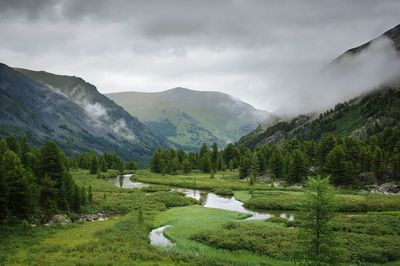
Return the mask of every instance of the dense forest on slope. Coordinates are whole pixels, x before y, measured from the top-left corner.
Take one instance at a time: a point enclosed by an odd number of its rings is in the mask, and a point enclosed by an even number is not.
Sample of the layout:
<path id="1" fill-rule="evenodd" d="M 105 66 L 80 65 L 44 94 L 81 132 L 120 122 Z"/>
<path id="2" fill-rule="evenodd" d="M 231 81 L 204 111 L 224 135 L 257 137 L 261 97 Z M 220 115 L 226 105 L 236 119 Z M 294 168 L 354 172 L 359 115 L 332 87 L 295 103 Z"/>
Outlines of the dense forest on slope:
<path id="1" fill-rule="evenodd" d="M 262 144 L 277 143 L 283 139 L 292 138 L 300 140 L 318 140 L 325 134 L 329 133 L 340 136 L 351 136 L 366 139 L 373 134 L 379 133 L 385 128 L 397 126 L 400 119 L 400 91 L 398 87 L 392 87 L 377 89 L 363 96 L 358 97 L 346 102 L 337 104 L 334 108 L 322 113 L 318 116 L 312 115 L 301 115 L 289 121 L 280 121 L 273 125 L 264 129 L 260 127 L 251 133 L 241 138 L 237 144 L 244 145 L 253 148 Z"/>
<path id="2" fill-rule="evenodd" d="M 75 154 L 80 152 L 93 150 L 99 152 L 113 150 L 127 159 L 133 159 L 145 163 L 157 146 L 167 147 L 168 143 L 165 139 L 154 134 L 143 124 L 135 118 L 131 116 L 122 108 L 114 103 L 106 97 L 100 94 L 94 86 L 77 77 L 61 76 L 48 73 L 25 70 L 16 70 L 5 65 L 0 64 L 0 108 L 1 112 L 0 119 L 0 135 L 6 136 L 14 134 L 21 135 L 26 134 L 31 143 L 37 145 L 42 144 L 49 139 L 56 140 L 67 154 Z"/>
<path id="3" fill-rule="evenodd" d="M 255 183 L 266 177 L 273 179 L 284 180 L 289 183 L 297 183 L 304 182 L 307 176 L 316 175 L 331 176 L 331 182 L 336 185 L 347 186 L 362 185 L 376 183 L 382 183 L 389 180 L 400 180 L 400 127 L 388 127 L 379 129 L 377 133 L 372 133 L 366 141 L 356 137 L 327 134 L 322 135 L 320 140 L 307 140 L 301 141 L 294 139 L 286 139 L 277 144 L 262 145 L 253 150 L 245 146 L 236 146 L 229 144 L 224 150 L 219 150 L 217 144 L 213 145 L 211 151 L 205 143 L 197 153 L 186 153 L 181 150 L 176 151 L 172 149 L 164 150 L 158 149 L 152 158 L 150 166 L 153 172 L 172 174 L 177 174 L 181 171 L 187 173 L 194 169 L 213 174 L 218 171 L 239 169 L 239 178 L 250 178 L 250 182 Z"/>

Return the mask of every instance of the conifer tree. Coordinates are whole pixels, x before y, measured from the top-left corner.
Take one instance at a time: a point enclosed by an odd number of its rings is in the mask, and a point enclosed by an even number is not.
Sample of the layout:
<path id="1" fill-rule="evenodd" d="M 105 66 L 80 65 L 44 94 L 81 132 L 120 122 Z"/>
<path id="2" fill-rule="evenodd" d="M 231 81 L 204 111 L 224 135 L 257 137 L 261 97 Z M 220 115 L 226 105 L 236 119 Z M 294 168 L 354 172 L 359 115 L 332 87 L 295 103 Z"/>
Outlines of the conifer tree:
<path id="1" fill-rule="evenodd" d="M 332 249 L 334 246 L 334 237 L 332 229 L 332 221 L 335 213 L 334 198 L 334 190 L 329 184 L 329 180 L 326 178 L 317 177 L 309 179 L 309 189 L 306 200 L 304 204 L 305 217 L 303 225 L 303 239 L 305 240 L 304 251 L 302 255 L 304 255 L 306 262 L 310 263 L 310 265 L 325 265 L 328 263 L 333 263 L 336 258 Z"/>
<path id="2" fill-rule="evenodd" d="M 283 166 L 284 168 L 283 161 L 283 157 L 282 153 L 279 148 L 275 148 L 272 153 L 269 163 L 271 171 L 272 175 L 273 173 L 274 178 L 281 179 L 283 176 Z"/>
<path id="3" fill-rule="evenodd" d="M 190 163 L 188 159 L 184 159 L 182 163 L 183 171 L 186 174 L 190 173 L 191 169 L 191 167 Z"/>
<path id="4" fill-rule="evenodd" d="M 201 163 L 202 171 L 206 173 L 210 173 L 212 168 L 213 168 L 213 167 L 210 154 L 208 153 L 207 153 L 203 155 Z"/>
<path id="5" fill-rule="evenodd" d="M 98 162 L 97 157 L 98 156 L 94 155 L 91 160 L 90 166 L 89 173 L 90 174 L 92 175 L 97 174 L 98 170 Z"/>
<path id="6" fill-rule="evenodd" d="M 292 182 L 300 182 L 306 177 L 307 173 L 307 167 L 306 158 L 303 152 L 298 149 L 295 149 L 292 156 L 292 161 L 290 171 L 290 179 L 288 179 Z"/>
<path id="7" fill-rule="evenodd" d="M 219 152 L 217 143 L 213 143 L 212 148 L 211 157 L 212 167 L 215 173 L 218 169 L 218 158 Z"/>
<path id="8" fill-rule="evenodd" d="M 93 202 L 93 199 L 92 188 L 89 184 L 88 193 L 88 202 L 91 203 Z M 104 195 L 106 195 L 105 193 Z"/>
<path id="9" fill-rule="evenodd" d="M 259 176 L 259 170 L 260 166 L 257 154 L 255 152 L 252 154 L 251 163 L 251 177 L 255 179 L 255 178 Z"/>
<path id="10" fill-rule="evenodd" d="M 6 178 L 8 188 L 7 207 L 8 210 L 12 216 L 23 219 L 29 218 L 30 215 L 33 214 L 34 208 L 34 203 L 36 199 L 34 193 L 34 181 L 33 177 L 29 172 L 24 169 L 22 164 L 19 158 L 15 152 L 9 150 L 4 153 L 2 161 L 3 166 L 2 167 L 3 174 Z"/>

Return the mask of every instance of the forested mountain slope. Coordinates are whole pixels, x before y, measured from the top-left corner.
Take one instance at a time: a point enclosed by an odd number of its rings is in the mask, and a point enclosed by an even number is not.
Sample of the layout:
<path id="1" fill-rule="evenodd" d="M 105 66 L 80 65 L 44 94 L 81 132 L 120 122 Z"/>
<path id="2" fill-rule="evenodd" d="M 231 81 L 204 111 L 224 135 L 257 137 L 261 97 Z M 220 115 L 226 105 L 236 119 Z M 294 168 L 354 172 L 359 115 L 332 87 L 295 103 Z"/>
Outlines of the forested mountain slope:
<path id="1" fill-rule="evenodd" d="M 317 116 L 312 114 L 306 115 L 301 115 L 289 121 L 281 121 L 265 129 L 260 127 L 256 130 L 240 139 L 239 143 L 250 147 L 254 147 L 262 144 L 271 143 L 276 143 L 285 138 L 293 138 L 301 140 L 313 139 L 317 140 L 325 134 L 330 133 L 342 136 L 354 136 L 364 138 L 368 136 L 379 132 L 386 127 L 393 127 L 399 125 L 400 117 L 400 87 L 386 87 L 374 91 L 344 103 L 337 104 L 334 109 L 329 110 Z"/>
<path id="2" fill-rule="evenodd" d="M 68 154 L 72 154 L 83 151 L 94 150 L 100 152 L 111 150 L 115 151 L 125 158 L 143 162 L 148 158 L 158 145 L 166 146 L 166 142 L 152 133 L 149 129 L 135 118 L 131 116 L 119 106 L 100 94 L 94 86 L 77 77 L 59 76 L 44 72 L 37 72 L 19 69 L 18 71 L 1 63 L 0 68 L 0 99 L 1 103 L 0 130 L 0 135 L 21 134 L 27 134 L 32 142 L 38 144 L 47 139 L 55 139 Z"/>

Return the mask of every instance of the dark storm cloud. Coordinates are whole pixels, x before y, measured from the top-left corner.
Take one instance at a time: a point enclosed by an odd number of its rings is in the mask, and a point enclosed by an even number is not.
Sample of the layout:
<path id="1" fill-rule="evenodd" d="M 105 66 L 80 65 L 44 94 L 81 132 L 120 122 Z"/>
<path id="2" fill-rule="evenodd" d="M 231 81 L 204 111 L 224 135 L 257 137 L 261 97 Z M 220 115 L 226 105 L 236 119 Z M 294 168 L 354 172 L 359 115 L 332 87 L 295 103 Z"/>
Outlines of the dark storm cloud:
<path id="1" fill-rule="evenodd" d="M 202 90 L 219 90 L 229 93 L 264 109 L 291 112 L 306 111 L 331 105 L 333 100 L 342 100 L 350 95 L 335 87 L 329 87 L 329 97 L 319 97 L 323 89 L 309 86 L 312 75 L 338 55 L 348 49 L 371 39 L 399 23 L 400 2 L 395 0 L 381 1 L 366 0 L 350 1 L 263 1 L 220 0 L 216 1 L 172 1 L 60 0 L 12 1 L 0 0 L 0 32 L 3 37 L 0 46 L 1 61 L 10 65 L 80 76 L 97 85 L 102 92 L 129 90 L 156 91 L 181 86 Z M 314 103 L 315 96 L 321 101 Z"/>

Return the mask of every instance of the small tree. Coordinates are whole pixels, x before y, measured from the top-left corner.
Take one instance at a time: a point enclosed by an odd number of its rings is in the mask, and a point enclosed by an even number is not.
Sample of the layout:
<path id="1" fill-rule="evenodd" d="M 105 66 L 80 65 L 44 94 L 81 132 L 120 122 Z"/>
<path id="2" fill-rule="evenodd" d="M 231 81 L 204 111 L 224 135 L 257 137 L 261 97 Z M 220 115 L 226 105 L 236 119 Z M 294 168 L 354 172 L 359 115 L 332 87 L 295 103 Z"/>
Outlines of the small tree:
<path id="1" fill-rule="evenodd" d="M 213 179 L 214 179 L 215 175 L 214 173 L 214 169 L 211 169 L 211 173 L 210 178 Z"/>
<path id="2" fill-rule="evenodd" d="M 139 224 L 143 224 L 144 221 L 142 209 L 140 207 L 138 214 L 138 222 Z"/>
<path id="3" fill-rule="evenodd" d="M 190 163 L 188 159 L 184 159 L 182 165 L 184 173 L 186 174 L 190 173 L 191 169 L 191 167 Z"/>
<path id="4" fill-rule="evenodd" d="M 305 260 L 307 264 L 314 265 L 324 265 L 334 262 L 335 256 L 332 249 L 333 239 L 333 233 L 331 225 L 332 220 L 334 217 L 334 189 L 329 183 L 329 179 L 317 176 L 317 177 L 309 179 L 309 188 L 304 206 L 305 216 L 303 228 L 304 242 L 305 242 L 303 255 L 305 255 Z"/>
<path id="5" fill-rule="evenodd" d="M 93 175 L 93 174 L 97 174 L 98 170 L 98 161 L 96 157 L 97 156 L 93 156 L 91 160 L 90 168 L 90 172 L 89 173 Z"/>
<path id="6" fill-rule="evenodd" d="M 89 203 L 92 203 L 93 201 L 92 187 L 90 186 L 89 185 L 88 192 L 88 199 Z M 103 196 L 105 196 L 105 197 L 102 198 L 106 199 L 106 198 L 106 194 L 104 192 Z"/>

